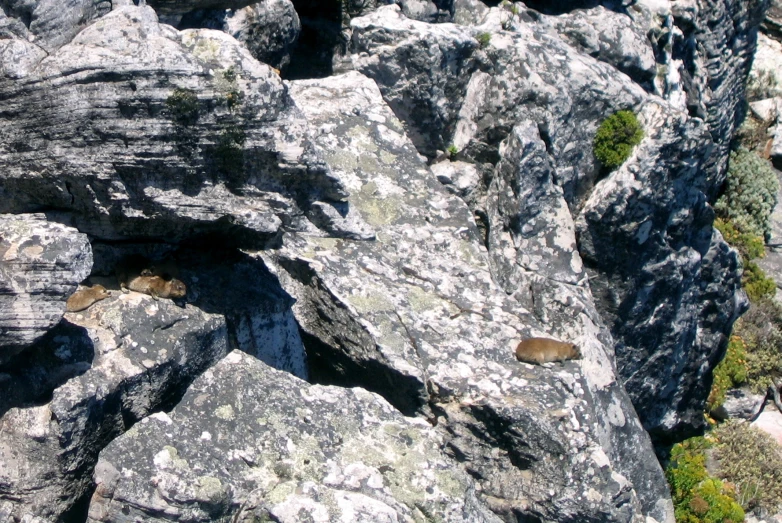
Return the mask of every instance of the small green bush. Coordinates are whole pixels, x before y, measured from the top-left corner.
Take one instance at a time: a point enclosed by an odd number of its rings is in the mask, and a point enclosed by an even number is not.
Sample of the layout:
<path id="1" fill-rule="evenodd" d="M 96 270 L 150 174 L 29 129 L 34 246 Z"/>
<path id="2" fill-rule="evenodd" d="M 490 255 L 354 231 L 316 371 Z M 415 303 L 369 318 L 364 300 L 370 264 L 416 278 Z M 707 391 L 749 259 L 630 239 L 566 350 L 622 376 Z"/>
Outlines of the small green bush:
<path id="1" fill-rule="evenodd" d="M 670 484 L 675 508 L 675 515 L 678 523 L 716 523 L 730 520 L 737 523 L 743 521 L 744 513 L 734 499 L 732 490 L 718 480 L 710 477 L 705 466 L 706 459 L 705 452 L 711 445 L 705 438 L 693 438 L 673 447 L 669 465 L 666 469 L 666 476 Z"/>
<path id="2" fill-rule="evenodd" d="M 606 118 L 599 127 L 593 142 L 594 154 L 598 161 L 608 170 L 612 170 L 623 164 L 631 154 L 634 147 L 640 143 L 644 134 L 638 119 L 632 111 L 622 110 Z"/>
<path id="3" fill-rule="evenodd" d="M 186 89 L 176 88 L 171 95 L 167 98 L 166 103 L 172 118 L 178 124 L 186 126 L 195 124 L 199 116 L 199 104 L 197 96 L 193 91 Z"/>
<path id="4" fill-rule="evenodd" d="M 777 200 L 777 193 L 779 189 L 779 182 L 775 172 L 768 162 L 752 152 L 745 149 L 740 149 L 731 153 L 730 158 L 725 192 L 715 205 L 715 210 L 720 217 L 730 220 L 738 230 L 743 233 L 760 236 L 767 240 L 770 233 L 770 217 Z"/>
<path id="5" fill-rule="evenodd" d="M 670 461 L 665 471 L 671 490 L 677 523 L 741 523 L 744 519 L 744 513 L 741 507 L 735 500 L 733 490 L 719 480 L 710 477 L 705 466 L 706 459 L 705 452 L 711 445 L 705 438 L 698 437 L 687 440 L 673 447 Z"/>
<path id="6" fill-rule="evenodd" d="M 448 146 L 447 150 L 446 151 L 450 159 L 452 160 L 456 159 L 457 156 L 459 151 L 457 146 L 453 145 Z"/>
<path id="7" fill-rule="evenodd" d="M 738 500 L 744 509 L 749 510 L 759 506 L 774 512 L 782 501 L 782 457 L 779 446 L 772 437 L 744 422 L 727 422 L 716 428 L 712 434 L 715 439 L 713 455 L 717 462 L 718 475 L 723 479 L 737 486 Z"/>
<path id="8" fill-rule="evenodd" d="M 714 227 L 719 230 L 726 242 L 738 250 L 745 264 L 749 261 L 765 256 L 764 240 L 761 236 L 742 232 L 738 230 L 734 224 L 728 219 L 717 217 L 714 222 Z"/>
<path id="9" fill-rule="evenodd" d="M 766 299 L 772 298 L 776 292 L 776 282 L 771 278 L 767 277 L 765 273 L 758 265 L 753 262 L 746 262 L 742 278 L 742 286 L 751 302 L 757 302 Z"/>
<path id="10" fill-rule="evenodd" d="M 476 39 L 479 43 L 480 47 L 483 48 L 487 46 L 490 42 L 491 38 L 491 34 L 487 32 L 482 32 L 477 34 Z"/>
<path id="11" fill-rule="evenodd" d="M 782 376 L 782 305 L 770 299 L 762 299 L 753 303 L 747 313 L 738 320 L 734 327 L 734 333 L 744 341 L 746 347 L 747 371 L 747 383 L 755 393 L 765 393 L 773 378 Z"/>
<path id="12" fill-rule="evenodd" d="M 725 357 L 717 366 L 713 372 L 714 379 L 711 391 L 707 401 L 707 411 L 722 405 L 725 399 L 725 394 L 728 389 L 736 387 L 744 383 L 747 378 L 747 360 L 746 347 L 744 342 L 739 336 L 731 336 Z"/>
<path id="13" fill-rule="evenodd" d="M 747 101 L 750 102 L 771 98 L 778 96 L 781 92 L 775 74 L 769 70 L 760 70 L 755 74 L 750 76 L 747 83 L 746 94 Z"/>

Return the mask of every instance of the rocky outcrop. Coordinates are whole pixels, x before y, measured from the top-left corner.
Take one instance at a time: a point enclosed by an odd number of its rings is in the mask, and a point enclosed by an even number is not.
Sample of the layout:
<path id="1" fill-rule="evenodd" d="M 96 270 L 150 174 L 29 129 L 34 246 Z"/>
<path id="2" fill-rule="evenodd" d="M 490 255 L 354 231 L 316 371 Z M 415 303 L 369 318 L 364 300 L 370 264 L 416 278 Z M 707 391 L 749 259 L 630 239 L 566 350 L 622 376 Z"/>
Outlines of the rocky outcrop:
<path id="1" fill-rule="evenodd" d="M 491 7 L 469 0 L 377 2 L 300 0 L 263 2 L 149 1 L 158 10 L 126 0 L 81 9 L 78 0 L 65 3 L 49 34 L 42 25 L 45 2 L 0 1 L 0 212 L 38 212 L 89 235 L 95 263 L 51 296 L 61 308 L 68 290 L 88 275 L 113 294 L 84 311 L 48 317 L 46 334 L 0 366 L 0 519 L 14 521 L 296 519 L 495 521 L 673 522 L 671 499 L 645 427 L 663 444 L 699 428 L 711 370 L 722 354 L 730 325 L 743 308 L 737 257 L 712 229 L 712 202 L 723 180 L 728 142 L 741 115 L 741 98 L 761 2 L 639 0 L 611 10 L 596 1 L 529 2 Z M 592 155 L 592 141 L 601 120 L 621 108 L 637 112 L 646 136 L 622 168 L 607 173 Z M 152 270 L 186 283 L 187 296 L 175 301 L 119 291 L 112 273 L 129 255 L 146 257 Z M 577 343 L 583 358 L 540 366 L 517 362 L 512 349 L 531 335 Z"/>
<path id="2" fill-rule="evenodd" d="M 0 215 L 0 364 L 4 363 L 39 339 L 61 319 L 65 311 L 65 301 L 76 289 L 78 284 L 89 275 L 93 265 L 92 252 L 86 236 L 73 228 L 49 221 L 41 214 L 26 215 Z"/>
<path id="3" fill-rule="evenodd" d="M 95 474 L 96 490 L 89 507 L 89 522 L 130 522 L 164 515 L 167 521 L 208 522 L 220 520 L 249 521 L 271 520 L 293 523 L 304 520 L 335 521 L 383 521 L 414 520 L 424 513 L 428 519 L 453 522 L 497 522 L 501 521 L 476 499 L 474 481 L 442 452 L 436 431 L 420 420 L 406 419 L 378 396 L 359 389 L 313 386 L 273 369 L 242 353 L 233 352 L 195 381 L 175 410 L 151 416 L 103 450 Z"/>
<path id="4" fill-rule="evenodd" d="M 739 261 L 717 234 L 713 238 L 709 203 L 723 181 L 729 143 L 743 90 L 741 82 L 731 77 L 698 99 L 706 116 L 712 107 L 728 107 L 734 117 L 713 113 L 704 124 L 651 95 L 652 45 L 633 47 L 637 54 L 611 54 L 617 46 L 607 43 L 605 48 L 568 32 L 582 24 L 595 24 L 602 7 L 552 18 L 524 10 L 492 9 L 481 26 L 462 28 L 447 24 L 432 27 L 403 20 L 393 6 L 353 21 L 353 58 L 357 68 L 377 81 L 394 112 L 428 143 L 453 144 L 458 158 L 477 164 L 479 185 L 459 190 L 484 222 L 494 277 L 509 294 L 543 275 L 554 283 L 573 284 L 581 281 L 580 259 L 575 264 L 568 256 L 542 265 L 541 252 L 567 251 L 575 235 L 600 312 L 617 340 L 617 367 L 646 428 L 662 439 L 702 428 L 709 371 L 725 351 L 727 333 L 746 305 L 739 294 Z M 409 44 L 423 31 L 443 56 L 463 56 L 457 52 L 461 38 L 484 33 L 491 36 L 481 49 L 473 48 L 464 62 L 476 69 L 465 86 L 454 89 L 450 97 L 431 89 L 425 96 L 405 87 L 419 75 L 413 64 L 432 60 L 426 45 L 415 49 Z M 639 111 L 648 135 L 636 156 L 617 172 L 607 174 L 591 155 L 593 136 L 602 119 L 623 108 Z M 746 8 L 732 4 L 728 12 L 703 11 L 701 16 L 733 16 L 744 24 L 719 38 L 736 40 L 736 53 L 727 65 L 712 64 L 709 73 L 715 78 L 746 72 L 753 47 L 753 16 Z M 454 60 L 436 60 L 438 83 L 471 69 Z M 413 111 L 398 109 L 397 99 L 423 99 L 431 106 L 418 105 Z M 616 69 L 645 63 L 627 71 L 645 79 L 646 90 Z M 568 233 L 561 217 L 577 210 L 575 233 Z M 639 19 L 654 20 L 656 15 L 642 2 L 635 13 Z M 715 35 L 710 35 L 705 53 L 716 53 Z M 575 50 L 594 48 L 595 59 Z M 699 304 L 712 301 L 719 306 L 705 310 Z M 565 32 L 564 38 L 556 36 L 553 28 Z M 461 77 L 453 85 L 465 85 Z"/>
<path id="5" fill-rule="evenodd" d="M 91 491 L 90 475 L 101 449 L 137 421 L 175 401 L 194 378 L 226 354 L 228 342 L 224 319 L 220 316 L 207 314 L 191 306 L 182 309 L 168 300 L 155 301 L 149 296 L 133 293 L 125 295 L 115 290 L 115 297 L 101 301 L 82 313 L 69 313 L 61 326 L 34 348 L 37 357 L 3 370 L 0 381 L 2 402 L 0 424 L 0 488 L 0 514 L 13 521 L 34 517 L 49 521 L 78 517 L 73 513 L 76 502 Z"/>
<path id="6" fill-rule="evenodd" d="M 193 30 L 180 33 L 158 22 L 151 8 L 123 7 L 107 15 L 83 31 L 73 41 L 42 61 L 23 83 L 0 82 L 0 91 L 5 101 L 0 122 L 7 131 L 0 143 L 4 197 L 0 209 L 5 212 L 23 212 L 44 207 L 58 210 L 79 229 L 102 239 L 141 236 L 174 242 L 200 234 L 229 233 L 241 243 L 262 245 L 279 237 L 282 225 L 307 228 L 305 215 L 317 201 L 324 205 L 344 199 L 346 192 L 311 149 L 306 122 L 288 97 L 280 77 L 269 67 L 258 63 L 237 41 L 219 31 Z"/>
<path id="7" fill-rule="evenodd" d="M 589 521 L 630 521 L 645 514 L 667 522 L 671 515 L 660 468 L 650 458 L 652 450 L 620 385 L 613 378 L 613 369 L 605 348 L 611 337 L 599 326 L 586 283 L 547 287 L 546 265 L 564 252 L 578 263 L 572 231 L 569 243 L 556 239 L 562 250 L 539 250 L 538 279 L 518 291 L 525 298 L 509 297 L 493 283 L 469 209 L 435 182 L 381 98 L 373 82 L 355 73 L 323 80 L 292 83 L 292 95 L 312 123 L 324 130 L 317 140 L 334 172 L 343 178 L 351 191 L 350 204 L 377 230 L 377 241 L 361 243 L 325 241 L 300 235 L 287 239 L 284 248 L 262 255 L 278 275 L 284 288 L 298 300 L 293 310 L 302 328 L 315 381 L 365 387 L 382 395 L 403 412 L 436 418 L 452 453 L 478 481 L 483 497 L 507 522 L 519 517 Z M 534 334 L 558 337 L 581 345 L 585 360 L 545 369 L 519 364 L 512 353 L 516 342 Z M 547 466 L 551 452 L 566 466 Z M 492 457 L 492 448 L 502 448 L 502 457 Z M 525 172 L 516 163 L 508 172 Z M 608 418 L 592 408 L 613 412 Z M 589 456 L 585 464 L 575 455 Z"/>
<path id="8" fill-rule="evenodd" d="M 246 46 L 256 59 L 279 70 L 285 69 L 290 61 L 290 55 L 301 31 L 300 21 L 292 3 L 288 0 L 265 0 L 241 9 L 201 10 L 187 13 L 178 24 L 179 29 L 194 28 L 208 28 L 221 30 L 231 35 Z"/>

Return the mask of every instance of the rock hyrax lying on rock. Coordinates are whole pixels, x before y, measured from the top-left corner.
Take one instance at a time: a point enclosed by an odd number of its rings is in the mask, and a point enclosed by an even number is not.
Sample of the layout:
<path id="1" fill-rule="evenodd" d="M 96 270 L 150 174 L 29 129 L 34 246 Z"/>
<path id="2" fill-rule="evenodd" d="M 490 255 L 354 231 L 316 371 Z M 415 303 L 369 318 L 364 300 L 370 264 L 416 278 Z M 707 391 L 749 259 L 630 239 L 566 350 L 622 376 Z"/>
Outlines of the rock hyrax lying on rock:
<path id="1" fill-rule="evenodd" d="M 561 362 L 567 360 L 581 358 L 581 354 L 579 349 L 576 345 L 547 338 L 529 338 L 520 342 L 517 347 L 515 353 L 518 360 L 523 362 L 541 365 L 550 362 Z"/>
<path id="2" fill-rule="evenodd" d="M 69 297 L 66 303 L 66 312 L 78 312 L 86 309 L 96 302 L 106 298 L 110 297 L 110 292 L 102 286 L 97 284 L 90 287 L 77 290 L 76 292 Z"/>
<path id="3" fill-rule="evenodd" d="M 138 255 L 133 255 L 122 261 L 117 267 L 116 272 L 122 292 L 134 291 L 150 295 L 155 299 L 162 298 L 178 299 L 186 296 L 186 286 L 182 281 L 172 277 L 166 277 L 156 274 L 156 269 L 149 261 Z"/>
<path id="4" fill-rule="evenodd" d="M 125 289 L 150 295 L 154 298 L 167 298 L 176 299 L 185 297 L 186 293 L 186 286 L 182 281 L 175 279 L 166 280 L 159 276 L 140 275 L 131 279 L 124 285 L 123 289 Z"/>

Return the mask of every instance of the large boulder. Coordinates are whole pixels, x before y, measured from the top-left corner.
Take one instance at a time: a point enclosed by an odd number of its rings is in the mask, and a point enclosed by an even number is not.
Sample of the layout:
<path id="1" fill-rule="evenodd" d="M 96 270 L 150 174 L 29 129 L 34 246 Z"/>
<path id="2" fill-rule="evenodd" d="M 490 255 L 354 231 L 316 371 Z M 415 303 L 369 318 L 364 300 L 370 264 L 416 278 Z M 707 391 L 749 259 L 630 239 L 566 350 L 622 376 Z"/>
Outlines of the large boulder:
<path id="1" fill-rule="evenodd" d="M 736 124 L 744 84 L 732 76 L 746 74 L 754 43 L 755 12 L 732 2 L 722 10 L 704 6 L 688 29 L 689 39 L 704 38 L 709 44 L 696 59 L 709 62 L 707 70 L 695 68 L 701 81 L 715 83 L 693 100 L 706 121 L 689 116 L 685 100 L 677 105 L 675 93 L 648 84 L 656 66 L 650 62 L 663 41 L 644 42 L 642 29 L 631 32 L 638 45 L 620 53 L 615 45 L 584 37 L 578 27 L 597 23 L 593 15 L 603 8 L 548 17 L 522 7 L 514 12 L 503 6 L 492 9 L 479 27 L 462 27 L 443 24 L 433 27 L 404 20 L 393 6 L 352 21 L 354 65 L 377 82 L 394 112 L 429 144 L 453 144 L 457 159 L 476 165 L 475 186 L 458 189 L 488 232 L 487 240 L 494 279 L 528 307 L 539 303 L 525 295 L 526 288 L 554 288 L 588 279 L 600 313 L 616 339 L 617 367 L 645 427 L 663 441 L 700 430 L 711 370 L 723 355 L 732 323 L 747 306 L 740 292 L 738 258 L 712 229 L 713 213 L 709 205 L 724 180 L 729 141 Z M 638 112 L 647 137 L 623 168 L 608 174 L 591 152 L 597 126 L 611 114 L 625 108 Z M 465 59 L 436 60 L 430 77 L 454 87 L 450 97 L 432 89 L 425 96 L 406 87 L 421 75 L 416 64 L 432 59 L 428 46 L 414 46 L 411 42 L 432 38 L 443 57 L 460 56 L 460 41 L 484 33 L 491 37 Z M 620 23 L 648 27 L 668 17 L 685 16 L 653 2 L 639 2 Z M 720 20 L 719 37 L 735 43 L 727 65 L 708 57 L 719 52 L 715 35 L 705 35 L 701 25 L 706 18 Z M 576 237 L 581 257 L 575 262 L 565 254 Z M 416 111 L 399 110 L 399 99 L 415 102 Z M 727 21 L 730 14 L 741 22 L 735 29 Z M 664 102 L 654 92 L 670 97 L 671 103 Z"/>
<path id="2" fill-rule="evenodd" d="M 508 522 L 527 517 L 545 520 L 633 521 L 646 515 L 659 521 L 671 521 L 672 509 L 664 479 L 651 446 L 620 383 L 616 380 L 609 351 L 612 341 L 596 314 L 585 280 L 552 284 L 546 266 L 565 252 L 579 270 L 572 219 L 565 213 L 572 234 L 555 240 L 549 229 L 535 229 L 538 265 L 530 268 L 529 285 L 510 297 L 493 282 L 481 238 L 466 205 L 439 185 L 415 151 L 372 81 L 356 73 L 326 79 L 291 82 L 291 95 L 321 132 L 316 140 L 330 165 L 351 190 L 351 207 L 377 230 L 377 242 L 328 240 L 301 234 L 287 237 L 282 249 L 260 253 L 285 288 L 297 301 L 293 308 L 307 347 L 312 379 L 319 382 L 364 387 L 382 395 L 404 413 L 428 416 L 443 431 L 448 447 L 480 485 L 481 498 Z M 519 364 L 512 353 L 516 343 L 534 334 L 577 342 L 584 354 L 583 360 L 543 367 Z M 550 189 L 552 208 L 541 209 L 541 216 L 565 205 L 555 188 Z M 524 167 L 509 161 L 508 174 L 522 172 Z M 549 237 L 560 249 L 543 249 Z"/>
<path id="3" fill-rule="evenodd" d="M 205 10 L 194 11 L 183 16 L 177 27 L 182 28 L 208 28 L 221 30 L 231 35 L 246 46 L 254 57 L 260 61 L 280 70 L 285 68 L 290 61 L 290 54 L 299 37 L 301 24 L 291 0 L 264 0 L 241 9 Z"/>
<path id="4" fill-rule="evenodd" d="M 243 46 L 222 32 L 203 30 L 178 31 L 159 23 L 152 8 L 128 6 L 115 10 L 79 33 L 71 42 L 46 58 L 22 82 L 0 81 L 4 110 L 0 118 L 0 174 L 3 197 L 0 212 L 23 212 L 44 207 L 59 211 L 60 218 L 99 238 L 144 237 L 173 242 L 201 234 L 219 234 L 241 244 L 263 245 L 278 238 L 282 226 L 309 228 L 306 215 L 343 200 L 347 193 L 311 147 L 306 123 L 290 99 L 281 79 L 271 68 L 256 61 Z M 339 223 L 328 232 L 339 235 Z"/>
<path id="5" fill-rule="evenodd" d="M 90 274 L 93 262 L 92 251 L 87 236 L 70 227 L 48 221 L 43 214 L 24 214 L 20 215 L 0 215 L 0 366 L 40 338 L 61 319 L 65 311 L 66 300 L 76 289 L 78 284 Z"/>
<path id="6" fill-rule="evenodd" d="M 275 521 L 291 523 L 307 520 L 373 522 L 411 521 L 423 514 L 438 521 L 499 523 L 499 519 L 476 499 L 474 481 L 443 453 L 438 433 L 424 421 L 405 418 L 380 397 L 361 389 L 314 386 L 270 368 L 250 356 L 234 351 L 193 383 L 178 406 L 170 412 L 152 415 L 104 449 L 95 471 L 96 489 L 90 504 L 88 522 L 176 521 L 190 523 L 220 521 Z"/>
<path id="7" fill-rule="evenodd" d="M 33 357 L 0 373 L 0 503 L 0 512 L 7 521 L 24 521 L 37 517 L 44 521 L 74 521 L 80 501 L 90 492 L 92 471 L 102 448 L 137 421 L 160 409 L 172 406 L 195 378 L 228 352 L 228 335 L 224 319 L 218 315 L 208 314 L 190 305 L 181 308 L 169 300 L 154 301 L 152 297 L 135 293 L 125 295 L 115 290 L 115 296 L 97 303 L 82 313 L 67 313 L 63 323 L 34 347 Z"/>

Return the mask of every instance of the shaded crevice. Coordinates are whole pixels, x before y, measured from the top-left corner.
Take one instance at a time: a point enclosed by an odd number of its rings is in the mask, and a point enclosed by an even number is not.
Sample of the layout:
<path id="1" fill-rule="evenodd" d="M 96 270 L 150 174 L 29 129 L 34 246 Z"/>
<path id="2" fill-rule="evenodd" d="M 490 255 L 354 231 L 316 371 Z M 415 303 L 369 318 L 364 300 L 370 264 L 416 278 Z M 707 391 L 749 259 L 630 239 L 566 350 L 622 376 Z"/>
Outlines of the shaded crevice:
<path id="1" fill-rule="evenodd" d="M 422 397 L 423 385 L 417 378 L 403 375 L 391 367 L 376 360 L 355 361 L 342 351 L 323 342 L 319 338 L 300 329 L 300 335 L 307 351 L 308 367 L 311 384 L 330 385 L 348 388 L 360 387 L 380 395 L 406 416 L 416 416 L 422 409 L 425 402 Z"/>
<path id="2" fill-rule="evenodd" d="M 328 77 L 334 73 L 333 63 L 335 50 L 346 53 L 348 43 L 343 33 L 343 2 L 336 0 L 293 0 L 294 7 L 299 17 L 301 25 L 301 31 L 298 41 L 291 53 L 290 65 L 283 72 L 283 78 L 291 80 Z"/>
<path id="3" fill-rule="evenodd" d="M 31 347 L 0 368 L 0 419 L 10 408 L 23 408 L 41 406 L 51 401 L 54 390 L 70 379 L 85 373 L 91 366 L 94 356 L 94 345 L 86 330 L 63 319 Z"/>

